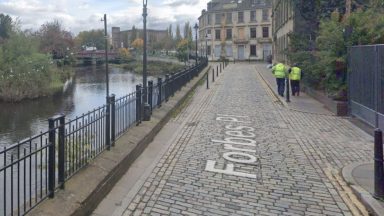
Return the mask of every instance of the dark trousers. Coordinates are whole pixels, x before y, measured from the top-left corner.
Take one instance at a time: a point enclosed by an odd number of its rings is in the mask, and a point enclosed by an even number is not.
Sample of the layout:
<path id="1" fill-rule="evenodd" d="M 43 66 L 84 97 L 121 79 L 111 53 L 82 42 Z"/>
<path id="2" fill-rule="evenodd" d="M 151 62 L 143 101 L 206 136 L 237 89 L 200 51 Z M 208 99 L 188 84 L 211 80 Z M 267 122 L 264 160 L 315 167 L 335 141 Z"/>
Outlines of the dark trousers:
<path id="1" fill-rule="evenodd" d="M 300 80 L 291 80 L 290 84 L 291 82 L 292 95 L 296 95 L 299 96 L 300 88 Z"/>
<path id="2" fill-rule="evenodd" d="M 276 78 L 277 86 L 278 88 L 277 91 L 278 89 L 278 93 L 280 96 L 284 96 L 285 84 L 285 78 Z"/>

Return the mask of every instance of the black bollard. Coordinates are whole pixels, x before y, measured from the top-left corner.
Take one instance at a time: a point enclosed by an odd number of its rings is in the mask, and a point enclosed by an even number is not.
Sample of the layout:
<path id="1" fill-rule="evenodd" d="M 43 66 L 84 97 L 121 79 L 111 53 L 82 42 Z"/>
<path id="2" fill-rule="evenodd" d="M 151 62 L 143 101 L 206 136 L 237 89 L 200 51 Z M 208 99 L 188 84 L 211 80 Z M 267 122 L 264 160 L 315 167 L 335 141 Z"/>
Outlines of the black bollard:
<path id="1" fill-rule="evenodd" d="M 384 178 L 383 157 L 383 147 L 382 132 L 381 130 L 377 128 L 374 133 L 374 194 L 373 196 L 377 199 L 384 199 Z"/>
<path id="2" fill-rule="evenodd" d="M 215 82 L 215 76 L 214 69 L 212 69 L 212 82 Z"/>
<path id="3" fill-rule="evenodd" d="M 289 78 L 286 78 L 286 102 L 290 102 L 290 87 Z"/>
<path id="4" fill-rule="evenodd" d="M 209 88 L 209 73 L 206 74 L 206 79 L 207 81 L 206 82 L 206 86 L 208 90 Z"/>

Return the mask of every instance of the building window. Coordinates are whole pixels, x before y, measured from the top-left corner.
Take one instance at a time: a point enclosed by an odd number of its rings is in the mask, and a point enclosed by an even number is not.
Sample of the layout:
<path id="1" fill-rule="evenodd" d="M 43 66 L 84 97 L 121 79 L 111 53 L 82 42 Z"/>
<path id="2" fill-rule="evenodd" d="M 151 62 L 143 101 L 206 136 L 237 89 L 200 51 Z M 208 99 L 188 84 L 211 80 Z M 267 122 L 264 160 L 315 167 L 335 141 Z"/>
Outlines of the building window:
<path id="1" fill-rule="evenodd" d="M 221 37 L 220 36 L 221 31 L 218 29 L 216 29 L 215 32 L 215 38 L 216 40 L 220 40 Z"/>
<path id="2" fill-rule="evenodd" d="M 250 56 L 256 56 L 256 45 L 250 45 Z"/>
<path id="3" fill-rule="evenodd" d="M 269 10 L 267 9 L 263 9 L 262 12 L 262 20 L 264 21 L 268 21 L 269 19 Z"/>
<path id="4" fill-rule="evenodd" d="M 251 22 L 255 22 L 256 20 L 256 11 L 251 11 L 250 14 L 250 20 Z"/>
<path id="5" fill-rule="evenodd" d="M 227 40 L 231 40 L 232 38 L 232 29 L 226 29 L 226 38 Z"/>
<path id="6" fill-rule="evenodd" d="M 226 56 L 228 57 L 232 57 L 233 56 L 232 45 L 227 45 L 226 48 Z"/>
<path id="7" fill-rule="evenodd" d="M 215 14 L 215 24 L 220 24 L 221 22 L 221 14 Z"/>
<path id="8" fill-rule="evenodd" d="M 245 39 L 244 28 L 238 28 L 238 39 L 240 40 L 244 40 Z"/>
<path id="9" fill-rule="evenodd" d="M 256 39 L 256 27 L 252 27 L 251 29 L 250 27 L 250 37 L 254 39 L 255 37 Z"/>
<path id="10" fill-rule="evenodd" d="M 243 23 L 244 21 L 244 12 L 238 12 L 238 23 Z"/>
<path id="11" fill-rule="evenodd" d="M 214 49 L 215 55 L 215 57 L 220 57 L 221 50 L 221 46 L 219 45 L 215 45 L 215 51 Z"/>
<path id="12" fill-rule="evenodd" d="M 226 16 L 226 22 L 227 24 L 231 24 L 232 22 L 232 13 L 227 13 Z"/>
<path id="13" fill-rule="evenodd" d="M 208 14 L 207 17 L 207 24 L 210 25 L 211 25 L 211 14 Z"/>
<path id="14" fill-rule="evenodd" d="M 211 47 L 212 46 L 208 45 L 207 50 L 207 55 L 211 55 Z"/>
<path id="15" fill-rule="evenodd" d="M 263 37 L 264 38 L 268 38 L 269 36 L 269 28 L 267 27 L 262 27 Z"/>

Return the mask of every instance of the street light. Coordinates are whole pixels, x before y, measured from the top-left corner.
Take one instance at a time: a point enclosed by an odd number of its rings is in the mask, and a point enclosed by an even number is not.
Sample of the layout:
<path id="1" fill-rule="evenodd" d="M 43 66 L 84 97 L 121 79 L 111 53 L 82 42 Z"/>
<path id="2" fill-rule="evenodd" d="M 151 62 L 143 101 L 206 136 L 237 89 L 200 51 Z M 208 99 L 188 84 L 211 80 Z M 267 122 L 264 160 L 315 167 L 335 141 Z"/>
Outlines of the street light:
<path id="1" fill-rule="evenodd" d="M 196 66 L 198 61 L 197 49 L 198 43 L 197 39 L 198 29 L 198 25 L 196 22 L 194 28 L 196 31 L 196 52 L 195 54 Z"/>
<path id="2" fill-rule="evenodd" d="M 144 41 L 143 48 L 143 92 L 144 96 L 143 103 L 143 120 L 145 121 L 149 121 L 150 119 L 150 107 L 148 103 L 147 104 L 148 99 L 147 84 L 147 36 L 146 25 L 147 9 L 147 0 L 143 0 L 143 37 Z"/>
<path id="3" fill-rule="evenodd" d="M 104 30 L 105 36 L 104 34 L 105 40 L 105 55 L 106 75 L 106 119 L 105 123 L 106 129 L 106 134 L 105 138 L 107 149 L 110 150 L 110 113 L 109 86 L 108 64 L 108 44 L 107 25 L 107 19 L 106 14 L 104 14 L 104 18 L 100 20 L 103 21 L 104 21 Z"/>

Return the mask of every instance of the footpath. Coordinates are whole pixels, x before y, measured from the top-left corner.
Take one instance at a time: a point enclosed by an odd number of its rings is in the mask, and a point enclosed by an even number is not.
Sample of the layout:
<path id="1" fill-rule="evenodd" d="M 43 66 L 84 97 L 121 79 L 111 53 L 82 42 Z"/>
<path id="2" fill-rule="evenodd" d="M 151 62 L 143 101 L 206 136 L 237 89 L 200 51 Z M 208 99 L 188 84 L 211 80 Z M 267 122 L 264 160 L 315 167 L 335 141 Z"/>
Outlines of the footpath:
<path id="1" fill-rule="evenodd" d="M 109 215 L 330 215 L 367 215 L 375 213 L 373 207 L 366 208 L 349 187 L 351 183 L 342 176 L 342 169 L 350 164 L 372 162 L 373 138 L 352 124 L 348 119 L 337 117 L 325 109 L 317 102 L 303 94 L 288 105 L 275 93 L 274 82 L 265 64 L 231 64 L 212 82 L 212 72 L 209 73 L 209 90 L 204 84 L 197 88 L 194 94 L 179 112 L 161 131 L 93 213 L 94 216 Z M 384 213 L 379 209 L 376 214 Z"/>

